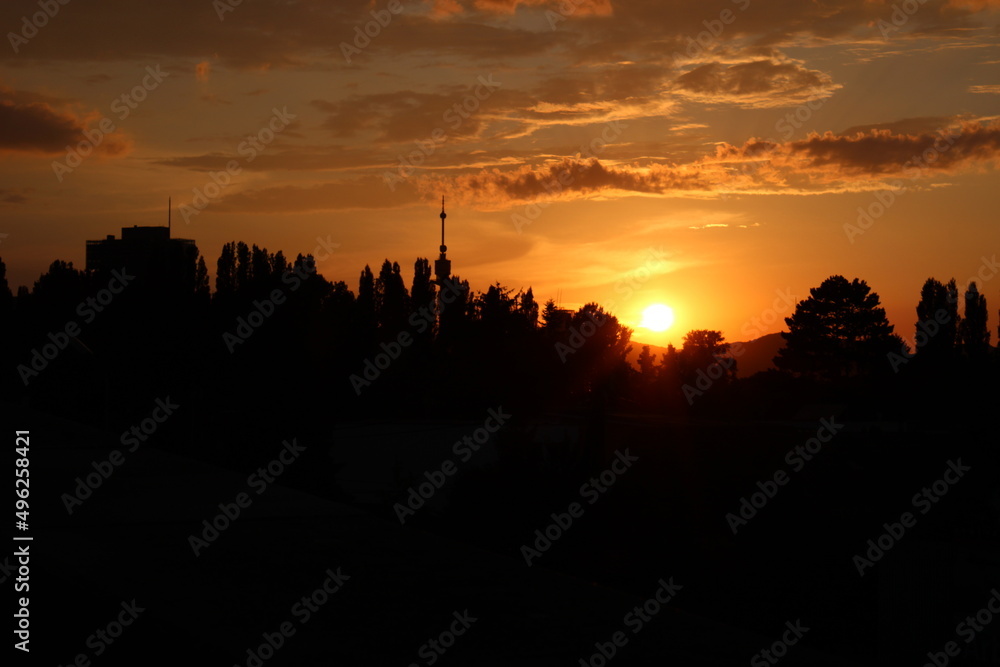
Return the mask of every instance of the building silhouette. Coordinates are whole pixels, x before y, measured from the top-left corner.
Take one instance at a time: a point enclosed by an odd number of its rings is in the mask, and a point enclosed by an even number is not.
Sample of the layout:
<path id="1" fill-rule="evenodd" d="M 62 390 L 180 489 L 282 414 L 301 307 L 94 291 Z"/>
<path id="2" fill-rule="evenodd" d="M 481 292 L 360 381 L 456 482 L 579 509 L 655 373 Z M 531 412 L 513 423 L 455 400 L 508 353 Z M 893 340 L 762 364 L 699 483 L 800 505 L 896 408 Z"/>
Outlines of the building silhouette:
<path id="1" fill-rule="evenodd" d="M 173 287 L 188 289 L 193 288 L 199 251 L 194 240 L 188 239 L 172 238 L 168 212 L 168 226 L 134 226 L 121 228 L 121 239 L 109 234 L 104 240 L 87 240 L 86 245 L 86 269 L 100 273 L 109 273 L 123 268 L 149 286 Z"/>

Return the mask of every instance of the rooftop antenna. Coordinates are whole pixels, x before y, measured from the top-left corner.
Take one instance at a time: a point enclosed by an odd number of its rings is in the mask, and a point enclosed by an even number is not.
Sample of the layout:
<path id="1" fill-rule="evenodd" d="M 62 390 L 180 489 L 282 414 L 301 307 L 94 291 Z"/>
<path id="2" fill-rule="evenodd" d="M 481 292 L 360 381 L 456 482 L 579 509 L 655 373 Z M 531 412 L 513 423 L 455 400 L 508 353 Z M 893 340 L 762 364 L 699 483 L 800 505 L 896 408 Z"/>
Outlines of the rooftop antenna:
<path id="1" fill-rule="evenodd" d="M 168 195 L 168 234 L 169 236 L 169 231 L 171 228 L 171 199 Z"/>

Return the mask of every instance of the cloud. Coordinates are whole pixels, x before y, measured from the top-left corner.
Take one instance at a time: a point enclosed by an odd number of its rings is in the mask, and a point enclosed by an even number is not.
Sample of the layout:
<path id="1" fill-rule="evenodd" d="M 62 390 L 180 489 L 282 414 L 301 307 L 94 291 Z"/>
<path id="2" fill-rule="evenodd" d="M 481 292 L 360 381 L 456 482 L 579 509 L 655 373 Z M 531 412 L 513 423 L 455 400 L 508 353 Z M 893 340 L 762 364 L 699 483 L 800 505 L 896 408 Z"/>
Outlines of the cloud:
<path id="1" fill-rule="evenodd" d="M 27 92 L 22 92 L 0 87 L 0 152 L 23 152 L 47 154 L 64 153 L 67 145 L 74 145 L 84 139 L 84 131 L 99 117 L 95 112 L 81 117 L 71 111 L 60 111 L 53 107 L 54 99 Z M 114 134 L 104 135 L 94 151 L 107 156 L 120 155 L 130 148 L 129 142 Z"/>
<path id="2" fill-rule="evenodd" d="M 972 93 L 985 94 L 1000 94 L 1000 84 L 989 84 L 985 85 L 973 85 L 968 88 L 968 91 Z"/>
<path id="3" fill-rule="evenodd" d="M 418 182 L 418 188 L 424 193 L 444 191 L 462 203 L 490 207 L 502 207 L 512 203 L 532 201 L 539 198 L 547 200 L 578 198 L 603 191 L 617 191 L 650 194 L 660 194 L 672 191 L 692 191 L 710 188 L 710 184 L 703 181 L 698 171 L 678 169 L 662 165 L 653 165 L 644 169 L 604 165 L 597 159 L 565 158 L 539 167 L 525 166 L 510 170 L 489 169 L 444 180 L 437 177 L 425 177 Z"/>
<path id="4" fill-rule="evenodd" d="M 571 72 L 544 79 L 528 91 L 528 102 L 521 101 L 518 107 L 510 109 L 508 116 L 525 122 L 524 134 L 528 134 L 544 127 L 556 125 L 589 125 L 614 120 L 624 120 L 660 116 L 672 113 L 677 108 L 677 101 L 665 92 L 672 74 L 660 65 L 640 65 L 627 63 L 588 68 L 586 72 Z"/>
<path id="5" fill-rule="evenodd" d="M 974 120 L 971 116 L 967 117 L 959 116 L 927 116 L 901 119 L 894 121 L 853 126 L 836 133 L 842 136 L 851 136 L 879 131 L 888 131 L 892 134 L 901 134 L 912 135 L 931 134 L 948 127 L 957 125 L 964 120 Z"/>
<path id="6" fill-rule="evenodd" d="M 937 133 L 907 134 L 894 134 L 887 130 L 875 130 L 869 133 L 859 133 L 853 136 L 839 136 L 829 132 L 822 135 L 813 134 L 805 139 L 788 144 L 778 151 L 785 153 L 790 164 L 805 158 L 805 168 L 815 170 L 835 170 L 837 174 L 872 176 L 888 174 L 900 174 L 915 168 L 925 169 L 931 172 L 949 172 L 976 163 L 994 163 L 1000 156 L 1000 123 L 984 124 L 966 122 L 955 128 Z"/>
<path id="7" fill-rule="evenodd" d="M 445 160 L 438 169 L 423 169 L 395 182 L 395 189 L 388 189 L 383 174 L 397 172 L 394 159 L 389 152 L 336 146 L 295 146 L 258 155 L 251 167 L 262 172 L 321 170 L 347 172 L 357 169 L 369 170 L 367 176 L 309 184 L 263 186 L 230 195 L 215 207 L 221 212 L 267 212 L 399 207 L 446 192 L 452 201 L 485 210 L 496 210 L 523 203 L 629 195 L 704 198 L 744 194 L 811 194 L 879 189 L 890 177 L 933 178 L 971 168 L 984 168 L 996 163 L 1000 152 L 1000 122 L 972 122 L 955 118 L 927 117 L 869 125 L 869 129 L 838 133 L 811 134 L 802 140 L 785 142 L 751 139 L 741 145 L 719 144 L 710 155 L 671 150 L 681 161 L 663 158 L 664 145 L 650 142 L 637 145 L 648 157 L 634 158 L 637 147 L 626 143 L 601 152 L 601 159 L 578 157 L 545 158 L 532 151 L 477 151 L 458 161 Z M 216 170 L 228 160 L 224 153 L 162 159 L 155 163 L 199 171 Z"/>
<path id="8" fill-rule="evenodd" d="M 181 0 L 137 9 L 135 4 L 126 0 L 107 0 L 87 6 L 86 10 L 65 9 L 15 54 L 12 49 L 0 50 L 0 61 L 26 60 L 106 62 L 176 58 L 191 62 L 210 61 L 230 68 L 248 70 L 329 68 L 344 65 L 340 42 L 353 43 L 356 29 L 373 20 L 370 12 L 386 6 L 369 0 L 339 0 L 335 3 L 318 0 L 260 0 L 240 3 L 220 21 L 212 2 L 201 0 Z M 415 2 L 403 2 L 404 9 L 354 63 L 363 65 L 379 54 L 454 53 L 495 61 L 499 53 L 507 57 L 546 52 L 573 39 L 568 31 L 540 33 L 514 25 L 501 25 L 493 18 L 501 7 L 459 14 L 446 12 L 449 3 L 439 3 L 440 12 L 433 14 Z M 24 10 L 15 3 L 0 3 L 0 25 L 20 26 Z M 115 26 L 114 39 L 108 39 L 108 25 Z"/>
<path id="9" fill-rule="evenodd" d="M 502 87 L 489 91 L 480 85 L 451 87 L 445 92 L 426 93 L 409 90 L 353 96 L 338 101 L 312 100 L 309 105 L 328 114 L 321 125 L 339 139 L 361 138 L 382 147 L 391 148 L 393 156 L 400 152 L 406 154 L 417 148 L 416 143 L 429 147 L 424 153 L 448 154 L 454 145 L 488 136 L 492 141 L 525 137 L 546 128 L 565 126 L 585 127 L 614 120 L 661 116 L 674 111 L 677 103 L 666 95 L 643 93 L 629 96 L 624 89 L 617 93 L 606 90 L 556 81 L 550 88 L 543 85 L 529 92 Z"/>
<path id="10" fill-rule="evenodd" d="M 485 169 L 448 179 L 432 176 L 421 178 L 416 187 L 425 194 L 444 190 L 461 202 L 483 208 L 501 208 L 524 202 L 576 199 L 601 194 L 626 193 L 648 195 L 709 196 L 720 194 L 806 194 L 878 188 L 878 179 L 904 175 L 914 179 L 953 173 L 966 168 L 996 164 L 1000 158 L 1000 123 L 963 122 L 947 131 L 897 135 L 889 130 L 875 130 L 844 136 L 829 132 L 786 143 L 752 139 L 739 146 L 720 144 L 715 153 L 684 164 L 653 163 L 646 166 L 603 164 L 599 159 L 568 158 L 538 166 L 523 165 L 513 169 Z"/>
<path id="11" fill-rule="evenodd" d="M 177 58 L 192 62 L 206 61 L 240 69 L 315 68 L 343 62 L 339 43 L 353 41 L 355 28 L 372 20 L 370 11 L 386 5 L 368 0 L 339 0 L 335 3 L 318 0 L 261 0 L 240 3 L 220 21 L 213 3 L 202 0 L 181 0 L 142 7 L 126 0 L 106 0 L 81 10 L 68 5 L 18 51 L 0 49 L 0 60 L 98 62 Z M 379 54 L 459 55 L 490 62 L 546 53 L 556 54 L 574 65 L 590 59 L 645 61 L 668 59 L 707 29 L 705 23 L 718 22 L 719 8 L 683 0 L 433 0 L 429 2 L 403 2 L 404 9 L 357 62 L 369 62 Z M 867 0 L 827 0 L 822 3 L 782 0 L 765 3 L 744 1 L 721 4 L 736 17 L 723 31 L 711 50 L 736 40 L 762 47 L 837 39 L 858 42 L 882 40 L 876 22 L 892 20 L 892 2 Z M 954 37 L 951 30 L 983 26 L 998 0 L 925 0 L 903 28 L 915 34 Z M 25 10 L 22 3 L 0 2 L 0 25 L 19 27 Z M 552 12 L 570 19 L 552 28 L 545 12 Z M 108 26 L 115 26 L 114 39 L 108 39 Z M 905 35 L 893 32 L 893 41 Z"/>
<path id="12" fill-rule="evenodd" d="M 773 60 L 756 60 L 727 66 L 719 63 L 710 63 L 698 67 L 677 77 L 674 82 L 674 92 L 688 98 L 705 103 L 726 103 L 744 107 L 765 108 L 795 105 L 808 100 L 827 97 L 842 86 L 833 83 L 829 75 L 819 71 L 807 69 L 796 61 L 777 62 Z"/>

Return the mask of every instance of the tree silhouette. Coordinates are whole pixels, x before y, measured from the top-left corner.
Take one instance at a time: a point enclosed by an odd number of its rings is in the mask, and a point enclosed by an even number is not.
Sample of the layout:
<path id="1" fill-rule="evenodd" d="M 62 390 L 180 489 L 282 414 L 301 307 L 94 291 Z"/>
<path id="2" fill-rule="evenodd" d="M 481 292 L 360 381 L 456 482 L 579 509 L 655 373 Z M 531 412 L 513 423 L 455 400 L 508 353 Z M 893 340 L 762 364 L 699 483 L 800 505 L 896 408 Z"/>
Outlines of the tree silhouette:
<path id="1" fill-rule="evenodd" d="M 449 343 L 463 336 L 467 332 L 472 306 L 469 282 L 452 275 L 450 279 L 451 286 L 447 288 L 452 294 L 448 297 L 454 300 L 450 303 L 442 304 L 439 316 L 439 337 Z M 446 288 L 439 286 L 442 291 Z"/>
<path id="2" fill-rule="evenodd" d="M 216 280 L 216 294 L 217 298 L 228 298 L 235 294 L 237 282 L 236 273 L 236 246 L 235 242 L 231 242 L 224 245 L 217 261 Z"/>
<path id="3" fill-rule="evenodd" d="M 513 317 L 517 309 L 516 299 L 511 295 L 511 290 L 503 287 L 498 283 L 490 286 L 486 292 L 478 296 L 473 303 L 477 318 L 484 326 L 484 333 L 493 337 L 501 337 L 510 332 L 513 322 Z"/>
<path id="4" fill-rule="evenodd" d="M 206 300 L 210 297 L 209 278 L 208 271 L 204 256 L 199 255 L 196 271 L 195 280 L 195 294 L 201 299 Z"/>
<path id="5" fill-rule="evenodd" d="M 928 278 L 921 291 L 921 299 L 917 306 L 916 339 L 918 354 L 925 359 L 937 361 L 950 360 L 954 352 L 960 320 L 958 313 L 958 291 L 954 278 L 946 285 L 932 278 Z"/>
<path id="6" fill-rule="evenodd" d="M 433 304 L 435 296 L 435 288 L 432 280 L 429 260 L 425 258 L 417 258 L 414 264 L 414 275 L 410 292 L 413 309 L 418 310 L 422 307 L 429 307 Z"/>
<path id="7" fill-rule="evenodd" d="M 959 338 L 965 355 L 970 359 L 981 360 L 985 357 L 989 349 L 990 333 L 988 329 L 988 313 L 985 295 L 980 294 L 976 282 L 971 282 L 964 295 L 964 316 L 959 326 Z"/>
<path id="8" fill-rule="evenodd" d="M 423 344 L 428 344 L 433 338 L 434 328 L 427 323 L 427 313 L 433 311 L 436 295 L 435 285 L 432 278 L 430 262 L 425 258 L 417 258 L 414 264 L 414 274 L 410 294 L 410 318 L 407 322 L 424 322 L 417 325 L 414 334 L 415 338 Z"/>
<path id="9" fill-rule="evenodd" d="M 410 310 L 410 299 L 403 280 L 399 264 L 385 259 L 375 283 L 375 308 L 378 322 L 382 330 L 382 337 L 394 338 L 407 327 L 407 320 Z"/>
<path id="10" fill-rule="evenodd" d="M 6 313 L 12 302 L 13 296 L 6 277 L 6 265 L 0 258 L 0 311 Z"/>
<path id="11" fill-rule="evenodd" d="M 530 286 L 525 293 L 520 295 L 518 309 L 521 315 L 533 331 L 537 326 L 539 315 L 539 307 L 533 296 L 532 288 Z"/>
<path id="12" fill-rule="evenodd" d="M 362 345 L 372 346 L 377 328 L 377 321 L 375 301 L 375 280 L 369 265 L 365 265 L 359 277 L 358 297 L 356 302 L 357 314 L 357 330 L 358 338 Z"/>
<path id="13" fill-rule="evenodd" d="M 34 283 L 31 295 L 29 309 L 39 326 L 49 328 L 62 325 L 67 317 L 72 315 L 78 303 L 88 295 L 88 280 L 85 273 L 74 268 L 73 263 L 57 260 L 49 266 L 48 271 L 40 276 Z"/>
<path id="14" fill-rule="evenodd" d="M 687 383 L 692 383 L 696 381 L 699 371 L 706 372 L 714 365 L 721 365 L 723 374 L 718 379 L 734 379 L 736 374 L 736 359 L 724 358 L 730 347 L 721 332 L 713 330 L 691 330 L 684 336 L 682 349 L 680 351 L 680 368 L 682 380 Z"/>
<path id="15" fill-rule="evenodd" d="M 571 318 L 571 314 L 561 309 L 559 309 L 553 299 L 550 299 L 545 302 L 541 315 L 543 322 L 543 329 L 550 334 L 565 330 L 568 326 Z"/>
<path id="16" fill-rule="evenodd" d="M 288 269 L 288 263 L 284 256 L 283 252 L 279 250 L 273 255 L 271 257 L 272 275 L 279 277 L 284 275 Z"/>
<path id="17" fill-rule="evenodd" d="M 893 327 L 886 318 L 885 310 L 879 306 L 879 298 L 864 281 L 856 278 L 849 283 L 843 276 L 835 275 L 823 281 L 820 286 L 810 290 L 810 297 L 799 302 L 792 316 L 784 319 L 790 330 L 781 334 L 787 343 L 773 360 L 779 369 L 826 379 L 864 375 L 891 368 L 886 362 L 887 355 L 905 348 L 902 340 L 893 333 Z"/>
<path id="18" fill-rule="evenodd" d="M 661 356 L 658 373 L 662 377 L 669 380 L 673 384 L 679 384 L 679 352 L 673 344 L 668 344 L 666 351 Z"/>
<path id="19" fill-rule="evenodd" d="M 271 259 L 268 255 L 266 248 L 259 248 L 255 243 L 251 249 L 251 278 L 255 291 L 266 289 L 268 281 L 272 274 L 272 268 Z"/>
<path id="20" fill-rule="evenodd" d="M 637 360 L 641 376 L 645 382 L 652 381 L 655 374 L 655 358 L 651 353 L 649 345 L 643 345 Z"/>
<path id="21" fill-rule="evenodd" d="M 241 241 L 237 243 L 235 252 L 236 260 L 236 292 L 242 294 L 246 294 L 250 291 L 253 272 L 250 247 L 244 242 Z"/>
<path id="22" fill-rule="evenodd" d="M 569 368 L 571 381 L 577 391 L 591 391 L 599 387 L 605 390 L 624 382 L 630 369 L 626 357 L 631 348 L 630 341 L 632 330 L 620 324 L 615 316 L 607 313 L 596 303 L 588 303 L 572 315 L 567 342 L 556 345 L 556 352 Z"/>

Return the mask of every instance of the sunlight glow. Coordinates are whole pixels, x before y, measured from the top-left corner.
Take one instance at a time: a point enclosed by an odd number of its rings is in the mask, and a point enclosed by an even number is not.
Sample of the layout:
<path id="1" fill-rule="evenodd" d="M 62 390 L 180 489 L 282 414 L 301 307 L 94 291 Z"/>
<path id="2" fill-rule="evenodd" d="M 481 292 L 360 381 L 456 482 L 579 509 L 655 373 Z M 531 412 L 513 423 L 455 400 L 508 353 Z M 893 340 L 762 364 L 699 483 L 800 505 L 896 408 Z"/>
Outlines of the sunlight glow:
<path id="1" fill-rule="evenodd" d="M 643 318 L 640 326 L 656 332 L 661 332 L 667 330 L 674 322 L 674 313 L 671 307 L 661 304 L 654 304 L 646 308 L 643 312 Z"/>

